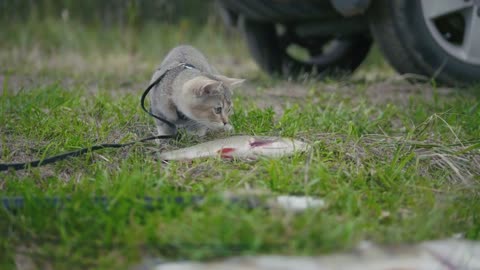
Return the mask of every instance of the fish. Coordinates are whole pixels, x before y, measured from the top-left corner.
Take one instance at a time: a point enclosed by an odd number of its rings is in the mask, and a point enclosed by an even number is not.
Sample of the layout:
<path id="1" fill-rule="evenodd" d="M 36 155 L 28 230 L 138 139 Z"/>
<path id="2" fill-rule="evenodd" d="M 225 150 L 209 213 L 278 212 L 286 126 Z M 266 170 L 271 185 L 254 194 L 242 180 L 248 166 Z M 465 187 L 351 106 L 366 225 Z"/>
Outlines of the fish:
<path id="1" fill-rule="evenodd" d="M 198 144 L 193 146 L 160 153 L 159 158 L 164 161 L 183 160 L 191 160 L 199 158 L 215 157 L 219 157 L 223 159 L 243 159 L 254 160 L 260 157 L 275 157 L 290 156 L 297 152 L 305 152 L 310 149 L 310 145 L 304 142 L 295 139 L 279 137 L 240 136 L 233 136 L 225 138 L 218 139 Z"/>

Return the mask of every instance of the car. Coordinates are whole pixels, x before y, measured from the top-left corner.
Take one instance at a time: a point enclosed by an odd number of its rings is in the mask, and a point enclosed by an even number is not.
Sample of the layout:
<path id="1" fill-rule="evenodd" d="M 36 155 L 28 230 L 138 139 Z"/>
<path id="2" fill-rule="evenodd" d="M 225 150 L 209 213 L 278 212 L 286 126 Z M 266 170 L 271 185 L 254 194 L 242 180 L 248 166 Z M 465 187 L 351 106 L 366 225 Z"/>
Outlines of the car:
<path id="1" fill-rule="evenodd" d="M 320 76 L 327 74 L 343 74 L 353 72 L 367 56 L 374 41 L 389 63 L 401 74 L 418 74 L 448 85 L 465 85 L 480 82 L 480 0 L 217 0 L 221 16 L 227 24 L 240 28 L 243 32 L 251 54 L 259 66 L 268 73 L 289 77 L 296 77 L 305 73 L 316 74 Z"/>

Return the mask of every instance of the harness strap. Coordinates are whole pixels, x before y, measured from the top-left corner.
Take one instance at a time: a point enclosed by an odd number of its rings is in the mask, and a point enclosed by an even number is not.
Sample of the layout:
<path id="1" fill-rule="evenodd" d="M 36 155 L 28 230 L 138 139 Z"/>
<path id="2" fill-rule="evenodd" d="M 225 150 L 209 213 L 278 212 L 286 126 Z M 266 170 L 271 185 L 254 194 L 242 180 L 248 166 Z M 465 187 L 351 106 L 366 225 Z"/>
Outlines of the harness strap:
<path id="1" fill-rule="evenodd" d="M 157 85 L 167 74 L 173 71 L 187 69 L 197 69 L 192 65 L 184 63 L 180 63 L 180 64 L 170 69 L 169 69 L 162 74 L 146 88 L 141 98 L 141 106 L 143 110 L 151 116 L 161 121 L 176 131 L 176 126 L 174 123 L 154 114 L 150 111 L 146 109 L 145 104 L 145 99 L 146 97 L 153 87 Z M 181 115 L 178 113 L 182 113 L 177 110 L 177 114 Z"/>

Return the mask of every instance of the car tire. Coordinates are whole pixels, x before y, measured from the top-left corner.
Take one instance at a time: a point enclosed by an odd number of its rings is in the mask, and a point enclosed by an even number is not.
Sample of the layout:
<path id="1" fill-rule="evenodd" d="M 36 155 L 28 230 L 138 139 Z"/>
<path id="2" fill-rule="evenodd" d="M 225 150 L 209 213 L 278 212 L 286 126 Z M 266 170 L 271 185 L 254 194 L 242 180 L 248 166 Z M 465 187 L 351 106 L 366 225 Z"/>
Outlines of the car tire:
<path id="1" fill-rule="evenodd" d="M 273 24 L 269 23 L 256 22 L 248 20 L 244 20 L 241 25 L 246 41 L 250 53 L 260 68 L 270 74 L 276 75 L 280 75 L 282 63 L 280 55 L 282 54 L 279 46 L 278 45 L 277 38 L 275 34 L 275 28 Z"/>
<path id="2" fill-rule="evenodd" d="M 328 75 L 343 75 L 353 72 L 362 62 L 368 54 L 372 42 L 369 34 L 359 34 L 341 38 L 342 46 L 339 50 L 329 55 L 324 55 L 316 56 L 314 61 L 309 62 L 296 59 L 288 54 L 286 47 L 282 46 L 282 42 L 274 24 L 249 20 L 244 20 L 241 24 L 247 43 L 249 49 L 252 56 L 259 66 L 269 74 L 280 75 L 286 77 L 297 77 L 305 73 L 314 73 L 321 77 Z"/>
<path id="3" fill-rule="evenodd" d="M 459 26 L 454 29 L 452 23 L 452 33 L 445 32 L 443 21 L 456 19 L 461 22 L 457 17 L 462 16 L 454 12 L 435 17 L 429 13 L 432 9 L 420 0 L 374 0 L 368 14 L 371 32 L 380 49 L 392 66 L 401 74 L 411 73 L 426 76 L 444 84 L 460 86 L 480 82 L 480 63 L 472 62 L 472 59 L 465 59 L 460 54 L 456 54 L 455 48 L 462 48 L 460 42 L 450 37 L 455 35 L 454 31 L 462 31 Z M 480 13 L 473 15 L 478 16 L 480 22 Z M 452 2 L 461 0 L 448 0 Z M 446 1 L 438 1 L 437 4 Z M 462 8 L 462 14 L 466 14 Z M 429 5 L 434 1 L 430 0 Z"/>

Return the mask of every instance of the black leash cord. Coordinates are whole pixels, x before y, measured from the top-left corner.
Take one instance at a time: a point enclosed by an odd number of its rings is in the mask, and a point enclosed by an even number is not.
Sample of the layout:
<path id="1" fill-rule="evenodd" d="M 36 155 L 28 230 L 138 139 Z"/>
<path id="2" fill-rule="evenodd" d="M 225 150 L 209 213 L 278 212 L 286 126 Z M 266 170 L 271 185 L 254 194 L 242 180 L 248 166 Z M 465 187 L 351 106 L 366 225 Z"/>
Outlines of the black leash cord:
<path id="1" fill-rule="evenodd" d="M 22 170 L 28 168 L 37 167 L 48 164 L 63 160 L 70 157 L 74 157 L 82 155 L 88 152 L 91 152 L 107 148 L 120 148 L 132 145 L 139 142 L 144 142 L 153 140 L 158 139 L 169 139 L 174 138 L 178 135 L 176 134 L 172 135 L 166 135 L 154 136 L 131 142 L 123 144 L 109 144 L 107 143 L 84 148 L 74 151 L 69 152 L 46 158 L 45 159 L 19 163 L 0 163 L 0 171 L 5 171 L 10 169 L 17 170 Z M 176 127 L 175 124 L 167 120 L 153 114 L 145 108 L 145 99 L 148 94 L 152 88 L 156 85 L 171 71 L 177 69 L 195 69 L 195 67 L 189 64 L 182 63 L 177 66 L 167 70 L 161 75 L 145 89 L 142 95 L 141 100 L 141 106 L 143 110 L 151 116 L 163 122 L 176 131 Z"/>
<path id="2" fill-rule="evenodd" d="M 195 196 L 174 196 L 154 197 L 148 196 L 131 198 L 126 200 L 136 201 L 143 204 L 148 208 L 152 208 L 156 205 L 160 206 L 163 204 L 169 203 L 186 206 L 198 204 L 204 200 L 204 196 L 193 195 Z M 73 202 L 71 196 L 59 197 L 61 196 L 47 196 L 43 197 L 39 197 L 29 198 L 38 206 L 49 207 L 61 207 Z M 7 210 L 18 210 L 24 208 L 27 200 L 21 196 L 4 196 L 0 198 L 0 208 L 2 207 Z M 82 204 L 91 203 L 92 205 L 96 205 L 106 207 L 112 202 L 112 198 L 105 196 L 95 196 L 83 201 Z M 232 202 L 236 202 L 233 199 Z"/>
<path id="3" fill-rule="evenodd" d="M 161 207 L 166 204 L 173 204 L 181 206 L 200 206 L 204 201 L 223 202 L 229 205 L 234 205 L 246 208 L 247 209 L 264 208 L 268 208 L 268 204 L 263 204 L 263 199 L 267 199 L 270 197 L 240 196 L 233 196 L 228 198 L 220 197 L 216 197 L 208 198 L 202 195 L 197 195 L 181 196 L 154 196 L 140 196 L 129 198 L 123 198 L 120 200 L 114 200 L 117 202 L 134 202 L 142 204 L 149 209 L 154 209 L 158 207 Z M 28 199 L 22 196 L 0 196 L 0 212 L 2 208 L 9 211 L 24 209 L 28 201 L 34 202 L 35 206 L 44 207 L 62 207 L 75 201 L 71 196 L 67 195 L 68 196 L 48 196 L 28 198 Z M 89 198 L 81 200 L 83 205 L 89 203 L 97 206 L 106 207 L 114 201 L 112 197 L 104 196 L 94 196 Z"/>
<path id="4" fill-rule="evenodd" d="M 163 136 L 154 136 L 146 138 L 140 140 L 122 144 L 109 144 L 107 143 L 84 148 L 74 151 L 69 152 L 46 158 L 41 160 L 37 160 L 28 162 L 18 163 L 0 163 L 0 171 L 5 171 L 10 169 L 17 170 L 21 170 L 29 168 L 37 167 L 45 165 L 66 159 L 70 157 L 74 157 L 82 155 L 88 152 L 91 152 L 107 148 L 120 148 L 132 145 L 139 142 L 144 142 L 156 139 L 168 139 L 172 138 L 172 135 L 167 135 Z"/>

